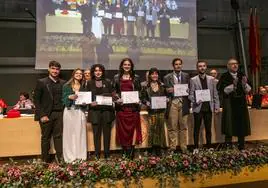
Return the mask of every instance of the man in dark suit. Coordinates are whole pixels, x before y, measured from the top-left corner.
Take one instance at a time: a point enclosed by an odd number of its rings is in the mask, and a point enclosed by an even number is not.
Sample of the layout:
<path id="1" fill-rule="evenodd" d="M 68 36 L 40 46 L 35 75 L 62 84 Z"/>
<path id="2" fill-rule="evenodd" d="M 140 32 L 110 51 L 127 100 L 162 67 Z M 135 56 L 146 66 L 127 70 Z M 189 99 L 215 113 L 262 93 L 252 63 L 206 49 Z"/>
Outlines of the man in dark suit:
<path id="1" fill-rule="evenodd" d="M 190 106 L 190 102 L 187 96 L 177 97 L 174 96 L 174 85 L 177 84 L 189 84 L 189 74 L 181 71 L 182 69 L 182 60 L 179 58 L 175 58 L 172 62 L 173 68 L 175 70 L 171 73 L 167 74 L 164 78 L 164 82 L 170 99 L 168 113 L 168 129 L 169 145 L 171 150 L 176 150 L 177 142 L 180 146 L 180 150 L 185 151 L 187 148 L 187 125 L 188 117 Z"/>
<path id="2" fill-rule="evenodd" d="M 90 34 L 92 31 L 92 20 L 93 10 L 93 6 L 91 0 L 87 0 L 85 4 L 81 5 L 79 8 L 81 15 L 81 19 L 83 26 L 83 32 L 84 36 L 86 34 Z"/>
<path id="3" fill-rule="evenodd" d="M 218 113 L 219 109 L 219 98 L 218 93 L 216 87 L 216 83 L 215 78 L 206 74 L 207 68 L 207 62 L 203 61 L 198 61 L 196 67 L 197 67 L 198 75 L 190 79 L 190 90 L 189 99 L 191 100 L 194 117 L 194 144 L 196 149 L 198 148 L 199 138 L 200 129 L 202 122 L 203 119 L 204 121 L 205 128 L 206 134 L 206 142 L 208 149 L 211 145 L 211 141 L 212 133 L 211 129 L 212 119 L 212 112 L 214 112 Z M 208 89 L 210 93 L 210 101 L 208 101 L 196 100 L 196 91 L 199 90 L 206 90 Z"/>
<path id="4" fill-rule="evenodd" d="M 59 161 L 62 157 L 62 142 L 63 120 L 63 114 L 62 93 L 62 87 L 65 81 L 60 79 L 59 76 L 61 67 L 60 63 L 55 61 L 51 61 L 48 68 L 49 76 L 44 78 L 37 81 L 36 87 L 34 93 L 34 103 L 36 108 L 35 117 L 35 121 L 39 121 L 41 129 L 41 150 L 42 160 L 45 162 L 50 162 L 49 154 L 50 144 L 51 137 L 53 136 L 54 144 L 56 152 L 56 161 Z"/>

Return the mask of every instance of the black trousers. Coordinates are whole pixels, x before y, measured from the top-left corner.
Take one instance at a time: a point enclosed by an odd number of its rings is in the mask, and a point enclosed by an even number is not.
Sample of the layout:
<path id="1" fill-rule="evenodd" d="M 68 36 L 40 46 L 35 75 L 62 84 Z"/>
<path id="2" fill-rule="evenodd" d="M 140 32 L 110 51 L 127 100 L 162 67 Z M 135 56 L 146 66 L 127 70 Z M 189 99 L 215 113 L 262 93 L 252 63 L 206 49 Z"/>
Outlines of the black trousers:
<path id="1" fill-rule="evenodd" d="M 150 23 L 149 24 L 148 23 L 146 27 L 147 29 L 146 30 L 148 39 L 151 32 L 151 37 L 154 38 L 155 36 L 155 30 L 156 26 Z"/>
<path id="2" fill-rule="evenodd" d="M 103 114 L 106 114 L 102 112 L 100 113 L 99 114 L 99 119 L 98 124 L 93 124 L 93 130 L 94 138 L 95 154 L 98 158 L 99 157 L 101 150 L 101 136 L 103 132 L 104 153 L 105 155 L 105 157 L 109 157 L 110 149 L 111 128 L 111 122 L 107 122 L 106 119 L 107 117 Z"/>
<path id="3" fill-rule="evenodd" d="M 83 34 L 90 34 L 92 30 L 92 17 L 91 20 L 84 20 L 82 21 L 83 25 Z"/>
<path id="4" fill-rule="evenodd" d="M 50 116 L 48 117 L 49 119 L 49 121 L 45 123 L 39 122 L 41 129 L 41 152 L 42 160 L 46 162 L 50 162 L 49 152 L 50 148 L 50 143 L 51 137 L 53 137 L 54 145 L 56 152 L 57 158 L 60 159 L 62 158 L 62 149 L 63 151 L 62 144 L 63 124 L 63 112 L 52 112 Z"/>
<path id="5" fill-rule="evenodd" d="M 240 149 L 244 149 L 245 147 L 245 136 L 238 136 L 238 148 Z M 232 136 L 227 136 L 226 134 L 225 139 L 225 143 L 227 144 L 231 144 L 232 142 Z"/>
<path id="6" fill-rule="evenodd" d="M 104 25 L 103 23 L 104 29 L 104 34 L 106 35 L 108 35 L 106 34 L 111 35 L 112 28 L 112 24 L 109 24 L 105 23 Z"/>
<path id="7" fill-rule="evenodd" d="M 209 146 L 211 143 L 211 137 L 212 135 L 211 130 L 212 116 L 212 112 L 210 111 L 201 111 L 198 113 L 194 113 L 194 142 L 195 148 L 198 148 L 199 138 L 200 129 L 202 122 L 203 119 L 204 121 L 205 128 L 206 134 L 206 144 Z"/>

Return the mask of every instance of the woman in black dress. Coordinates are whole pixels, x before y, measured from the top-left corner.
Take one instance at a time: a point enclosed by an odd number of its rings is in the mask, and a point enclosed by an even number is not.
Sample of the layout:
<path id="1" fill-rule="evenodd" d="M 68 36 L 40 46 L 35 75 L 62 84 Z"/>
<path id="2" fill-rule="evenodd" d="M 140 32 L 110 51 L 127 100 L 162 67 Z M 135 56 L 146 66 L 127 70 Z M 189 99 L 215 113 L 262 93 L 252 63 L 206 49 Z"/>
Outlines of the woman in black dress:
<path id="1" fill-rule="evenodd" d="M 88 121 L 92 123 L 93 128 L 94 142 L 96 159 L 100 157 L 101 147 L 101 136 L 103 131 L 104 151 L 104 157 L 109 159 L 110 153 L 110 145 L 111 131 L 111 127 L 112 123 L 115 118 L 114 110 L 111 102 L 101 103 L 101 100 L 97 101 L 97 98 L 101 98 L 105 97 L 106 101 L 112 101 L 112 86 L 110 80 L 105 78 L 105 69 L 103 65 L 99 64 L 96 64 L 91 67 L 91 74 L 92 76 L 90 80 L 87 85 L 87 90 L 92 92 L 92 102 L 89 108 L 88 117 Z"/>

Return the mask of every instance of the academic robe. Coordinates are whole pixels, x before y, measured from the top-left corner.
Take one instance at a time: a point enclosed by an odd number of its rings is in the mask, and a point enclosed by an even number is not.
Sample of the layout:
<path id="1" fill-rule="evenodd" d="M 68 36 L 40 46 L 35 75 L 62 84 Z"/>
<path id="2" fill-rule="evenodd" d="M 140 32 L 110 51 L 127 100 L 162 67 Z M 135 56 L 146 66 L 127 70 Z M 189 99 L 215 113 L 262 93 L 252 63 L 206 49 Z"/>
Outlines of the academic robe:
<path id="1" fill-rule="evenodd" d="M 222 97 L 222 105 L 223 109 L 222 116 L 222 133 L 227 136 L 247 136 L 251 134 L 249 114 L 247 105 L 246 96 L 246 92 L 242 85 L 242 78 L 244 74 L 240 72 L 237 73 L 238 83 L 237 81 L 237 86 L 235 90 L 228 94 L 225 93 L 224 90 L 229 85 L 233 84 L 234 79 L 232 75 L 228 72 L 225 72 L 221 77 L 217 85 L 217 88 L 219 93 Z"/>

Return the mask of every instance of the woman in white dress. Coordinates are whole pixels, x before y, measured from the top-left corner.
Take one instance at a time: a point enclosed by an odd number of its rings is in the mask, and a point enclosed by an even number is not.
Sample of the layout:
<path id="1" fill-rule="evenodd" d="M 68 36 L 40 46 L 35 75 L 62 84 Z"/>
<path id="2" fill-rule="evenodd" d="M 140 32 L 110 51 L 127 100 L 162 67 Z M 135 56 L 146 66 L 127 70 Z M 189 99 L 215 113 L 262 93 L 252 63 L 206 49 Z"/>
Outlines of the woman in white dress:
<path id="1" fill-rule="evenodd" d="M 64 161 L 69 163 L 75 160 L 79 159 L 86 160 L 87 158 L 87 154 L 86 123 L 86 118 L 82 106 L 75 105 L 75 101 L 77 98 L 76 92 L 83 90 L 82 84 L 83 76 L 83 71 L 80 69 L 75 69 L 72 74 L 71 78 L 63 87 L 63 95 L 62 99 L 65 107 L 63 115 L 63 153 Z"/>

